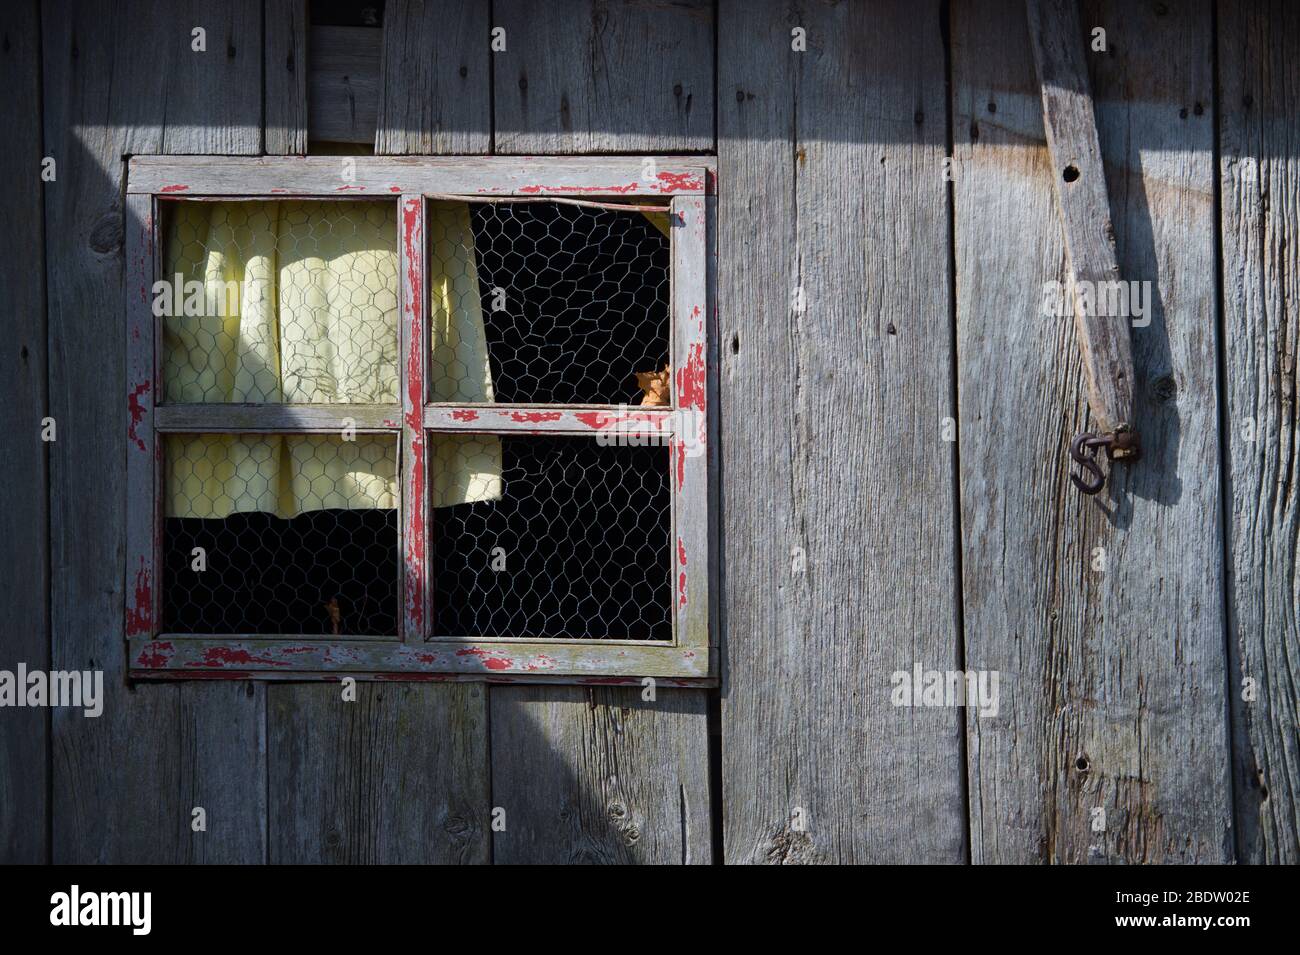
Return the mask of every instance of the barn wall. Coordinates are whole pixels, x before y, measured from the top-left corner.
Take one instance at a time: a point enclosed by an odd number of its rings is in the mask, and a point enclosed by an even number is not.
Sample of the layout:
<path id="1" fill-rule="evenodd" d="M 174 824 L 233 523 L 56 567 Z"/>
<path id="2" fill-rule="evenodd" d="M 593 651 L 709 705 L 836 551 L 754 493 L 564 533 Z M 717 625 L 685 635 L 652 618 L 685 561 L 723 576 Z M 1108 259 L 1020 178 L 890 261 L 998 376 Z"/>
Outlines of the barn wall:
<path id="1" fill-rule="evenodd" d="M 0 664 L 104 669 L 108 699 L 98 720 L 70 711 L 0 713 L 0 859 L 6 861 L 855 862 L 1294 861 L 1299 857 L 1295 648 L 1300 633 L 1295 391 L 1297 239 L 1296 30 L 1270 30 L 1283 4 L 1196 0 L 1145 6 L 1087 0 L 1082 21 L 1106 27 L 1110 52 L 1089 57 L 1122 273 L 1155 289 L 1151 325 L 1134 333 L 1145 459 L 1093 502 L 1068 487 L 1063 446 L 1088 420 L 1072 328 L 1041 317 L 1041 286 L 1066 268 L 1032 59 L 1020 0 L 851 3 L 708 0 L 553 3 L 388 0 L 375 145 L 379 154 L 717 152 L 719 173 L 716 378 L 720 416 L 720 690 L 664 689 L 649 703 L 636 689 L 365 683 L 351 705 L 330 684 L 125 684 L 123 662 L 125 421 L 122 301 L 123 156 L 142 153 L 295 154 L 308 146 L 306 0 L 26 1 L 0 12 L 0 73 L 14 91 L 7 182 L 36 180 L 41 155 L 57 159 L 58 180 L 5 195 L 11 230 L 0 241 L 11 332 L 0 388 L 16 422 L 1 448 L 14 469 L 0 531 L 10 633 Z M 912 668 L 999 670 L 1000 714 L 891 706 L 891 673 Z M 491 25 L 507 28 L 506 52 L 486 52 Z M 57 442 L 36 442 L 45 414 L 57 420 Z M 207 29 L 208 53 L 189 51 L 193 27 Z M 807 52 L 790 50 L 793 28 L 807 31 Z M 193 808 L 206 809 L 207 832 L 191 831 Z M 506 831 L 491 831 L 492 807 L 506 810 Z M 1244 677 L 1260 683 L 1253 702 L 1238 692 Z"/>

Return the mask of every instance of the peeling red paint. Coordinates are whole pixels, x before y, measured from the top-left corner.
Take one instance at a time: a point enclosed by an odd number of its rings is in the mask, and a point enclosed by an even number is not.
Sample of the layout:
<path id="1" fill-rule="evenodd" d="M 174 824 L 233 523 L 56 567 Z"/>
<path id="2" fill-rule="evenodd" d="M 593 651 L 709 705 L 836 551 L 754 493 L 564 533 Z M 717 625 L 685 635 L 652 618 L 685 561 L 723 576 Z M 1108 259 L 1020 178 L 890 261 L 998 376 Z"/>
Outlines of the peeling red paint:
<path id="1" fill-rule="evenodd" d="M 676 463 L 677 491 L 683 490 L 685 479 L 685 466 L 687 454 L 687 448 L 685 442 L 676 438 L 673 442 L 673 449 L 675 453 Z"/>
<path id="2" fill-rule="evenodd" d="M 683 539 L 679 537 L 677 541 L 678 559 L 681 566 L 686 567 L 688 562 L 687 555 Z"/>
<path id="3" fill-rule="evenodd" d="M 652 430 L 661 430 L 661 426 L 667 415 L 663 413 L 658 414 L 645 412 L 622 412 L 618 413 L 600 412 L 578 412 L 573 415 L 579 422 L 594 430 L 602 430 L 610 427 L 627 425 L 635 423 L 651 424 L 655 426 Z"/>
<path id="4" fill-rule="evenodd" d="M 458 421 L 467 422 L 473 422 L 479 419 L 479 415 L 477 411 L 466 409 L 460 409 L 452 412 L 452 418 Z"/>
<path id="5" fill-rule="evenodd" d="M 148 451 L 145 442 L 137 433 L 137 428 L 142 422 L 147 410 L 141 398 L 149 394 L 151 387 L 150 383 L 146 381 L 136 386 L 128 397 L 129 408 L 131 419 L 128 432 L 130 440 L 142 451 Z"/>
<path id="6" fill-rule="evenodd" d="M 600 186 L 584 187 L 581 191 L 587 194 L 604 194 L 608 193 L 627 194 L 637 191 L 642 185 L 638 182 L 633 182 L 628 184 L 608 186 Z M 547 193 L 554 194 L 571 194 L 574 190 L 573 185 L 549 186 L 542 184 L 522 186 L 519 191 L 525 194 L 534 195 Z"/>
<path id="7" fill-rule="evenodd" d="M 527 671 L 533 671 L 549 669 L 553 669 L 557 662 L 547 654 L 539 654 L 523 668 Z"/>
<path id="8" fill-rule="evenodd" d="M 187 192 L 190 186 L 182 184 L 173 184 L 165 186 L 160 191 L 165 194 L 172 193 Z"/>
<path id="9" fill-rule="evenodd" d="M 126 608 L 126 633 L 127 637 L 151 634 L 153 626 L 153 604 L 151 570 L 147 567 L 145 557 L 141 556 L 139 569 L 135 577 L 133 601 L 128 600 Z"/>
<path id="10" fill-rule="evenodd" d="M 173 654 L 174 648 L 171 642 L 155 642 L 145 644 L 136 660 L 137 665 L 148 668 L 162 668 L 167 664 Z"/>
<path id="11" fill-rule="evenodd" d="M 678 607 L 682 608 L 686 607 L 688 598 L 687 595 L 687 575 L 685 571 L 679 572 L 678 587 Z"/>
<path id="12" fill-rule="evenodd" d="M 704 412 L 706 404 L 705 390 L 706 366 L 703 354 L 703 344 L 696 342 L 690 346 L 690 352 L 685 366 L 677 370 L 678 407 L 689 408 Z"/>
<path id="13" fill-rule="evenodd" d="M 669 193 L 682 191 L 699 192 L 703 187 L 703 183 L 699 178 L 686 173 L 660 172 L 656 178 L 663 184 L 660 191 L 664 193 Z"/>
<path id="14" fill-rule="evenodd" d="M 396 194 L 401 194 L 402 188 L 398 185 L 392 185 L 388 188 L 390 192 Z"/>
<path id="15" fill-rule="evenodd" d="M 420 267 L 423 241 L 420 197 L 410 197 L 403 206 L 403 239 L 407 270 L 406 281 L 406 315 L 410 353 L 406 356 L 408 389 L 404 408 L 406 425 L 411 433 L 412 460 L 407 470 L 410 500 L 423 501 L 426 493 L 425 484 L 423 411 L 425 386 L 423 371 L 423 331 L 422 326 L 424 282 Z M 424 634 L 426 537 L 425 522 L 418 518 L 420 509 L 411 508 L 412 520 L 404 527 L 405 549 L 405 625 L 408 633 Z"/>
<path id="16" fill-rule="evenodd" d="M 365 187 L 361 185 L 343 185 L 335 188 L 339 192 L 354 191 L 365 191 Z"/>
<path id="17" fill-rule="evenodd" d="M 484 667 L 491 670 L 505 670 L 513 667 L 513 662 L 510 658 L 493 655 L 499 651 L 490 651 L 482 648 L 470 647 L 455 651 L 457 656 L 472 656 L 480 659 Z"/>
<path id="18" fill-rule="evenodd" d="M 563 412 L 537 412 L 511 411 L 509 412 L 501 412 L 502 416 L 507 417 L 518 423 L 533 423 L 552 422 L 562 420 Z"/>
<path id="19" fill-rule="evenodd" d="M 201 661 L 190 661 L 185 665 L 193 667 L 224 667 L 230 665 L 260 665 L 286 667 L 290 665 L 289 661 L 280 660 L 268 655 L 258 656 L 243 648 L 218 646 L 205 648 Z"/>

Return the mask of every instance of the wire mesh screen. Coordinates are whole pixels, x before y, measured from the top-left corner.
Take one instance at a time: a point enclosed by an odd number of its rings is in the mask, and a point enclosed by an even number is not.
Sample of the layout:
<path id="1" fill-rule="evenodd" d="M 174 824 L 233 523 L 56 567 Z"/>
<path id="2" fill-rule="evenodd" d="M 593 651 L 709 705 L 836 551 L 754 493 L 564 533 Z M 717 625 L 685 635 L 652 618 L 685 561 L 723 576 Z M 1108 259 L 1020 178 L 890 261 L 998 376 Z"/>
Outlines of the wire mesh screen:
<path id="1" fill-rule="evenodd" d="M 464 219 L 459 218 L 454 203 L 430 202 L 429 233 L 433 344 L 431 371 L 434 401 L 492 401 L 507 403 L 636 404 L 642 398 L 634 374 L 660 372 L 669 361 L 669 249 L 667 209 L 663 214 L 615 211 L 550 202 L 471 203 Z M 486 371 L 465 340 L 465 326 L 481 327 L 490 368 Z M 463 318 L 467 313 L 481 314 L 481 323 Z"/>
<path id="2" fill-rule="evenodd" d="M 395 202 L 266 200 L 252 201 L 165 203 L 162 285 L 155 288 L 155 310 L 162 318 L 164 399 L 169 402 L 389 403 L 398 401 L 398 281 Z"/>
<path id="3" fill-rule="evenodd" d="M 393 635 L 397 633 L 398 583 L 398 542 L 396 442 L 392 436 L 359 436 L 353 441 L 325 435 L 184 435 L 164 437 L 163 632 L 204 634 Z"/>
<path id="4" fill-rule="evenodd" d="M 559 638 L 671 640 L 670 513 L 667 448 L 604 446 L 586 437 L 511 436 L 502 438 L 502 484 L 500 498 L 433 510 L 434 637 Z"/>

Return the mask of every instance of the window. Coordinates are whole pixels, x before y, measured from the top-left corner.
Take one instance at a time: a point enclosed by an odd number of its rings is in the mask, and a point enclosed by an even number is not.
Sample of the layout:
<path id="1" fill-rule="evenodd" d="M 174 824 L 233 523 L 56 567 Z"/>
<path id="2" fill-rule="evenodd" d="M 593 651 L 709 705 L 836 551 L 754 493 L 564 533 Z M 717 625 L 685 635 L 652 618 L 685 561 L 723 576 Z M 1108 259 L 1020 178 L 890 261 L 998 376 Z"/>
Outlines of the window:
<path id="1" fill-rule="evenodd" d="M 708 354 L 711 161 L 695 158 L 472 159 L 136 157 L 128 174 L 128 446 L 127 635 L 132 675 L 147 678 L 320 676 L 563 681 L 710 680 L 717 674 L 711 649 Z"/>

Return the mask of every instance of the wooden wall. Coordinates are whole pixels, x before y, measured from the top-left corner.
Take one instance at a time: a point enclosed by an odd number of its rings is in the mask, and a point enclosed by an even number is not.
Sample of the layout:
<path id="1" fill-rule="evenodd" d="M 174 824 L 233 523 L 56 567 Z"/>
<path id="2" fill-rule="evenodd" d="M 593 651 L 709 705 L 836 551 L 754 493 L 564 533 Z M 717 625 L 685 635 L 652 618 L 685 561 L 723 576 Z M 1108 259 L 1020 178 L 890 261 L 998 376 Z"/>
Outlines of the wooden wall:
<path id="1" fill-rule="evenodd" d="M 387 0 L 374 147 L 383 154 L 717 152 L 719 169 L 717 389 L 721 416 L 719 606 L 724 665 L 721 690 L 664 690 L 649 704 L 636 689 L 363 683 L 356 704 L 325 683 L 125 685 L 123 652 L 122 157 L 142 153 L 294 154 L 308 147 L 308 18 L 303 0 L 21 1 L 0 10 L 0 74 L 11 93 L 6 182 L 9 229 L 0 240 L 8 336 L 0 383 L 13 422 L 0 447 L 12 473 L 0 528 L 0 565 L 11 584 L 0 664 L 105 669 L 105 714 L 0 710 L 0 856 L 4 861 L 349 862 L 923 862 L 1298 861 L 1300 742 L 1297 737 L 1300 537 L 1296 405 L 1300 22 L 1283 2 L 1175 0 L 1155 5 L 1085 0 L 1083 24 L 1107 29 L 1108 52 L 1089 55 L 1122 272 L 1155 289 L 1151 325 L 1133 333 L 1146 457 L 1098 500 L 1081 499 L 1067 483 L 1063 447 L 1087 419 L 1071 326 L 1041 316 L 1042 283 L 1064 277 L 1064 251 L 1021 2 L 904 2 Z M 891 673 L 912 668 L 999 670 L 1001 713 L 891 706 Z M 506 51 L 487 51 L 490 27 L 506 28 Z M 38 441 L 43 416 L 56 418 L 57 442 Z M 57 180 L 40 183 L 40 157 L 57 160 Z M 207 29 L 207 53 L 190 52 L 193 27 Z M 196 806 L 207 810 L 207 832 L 190 831 Z M 793 29 L 806 30 L 807 52 L 790 49 Z M 492 808 L 505 809 L 506 831 L 491 831 Z"/>

